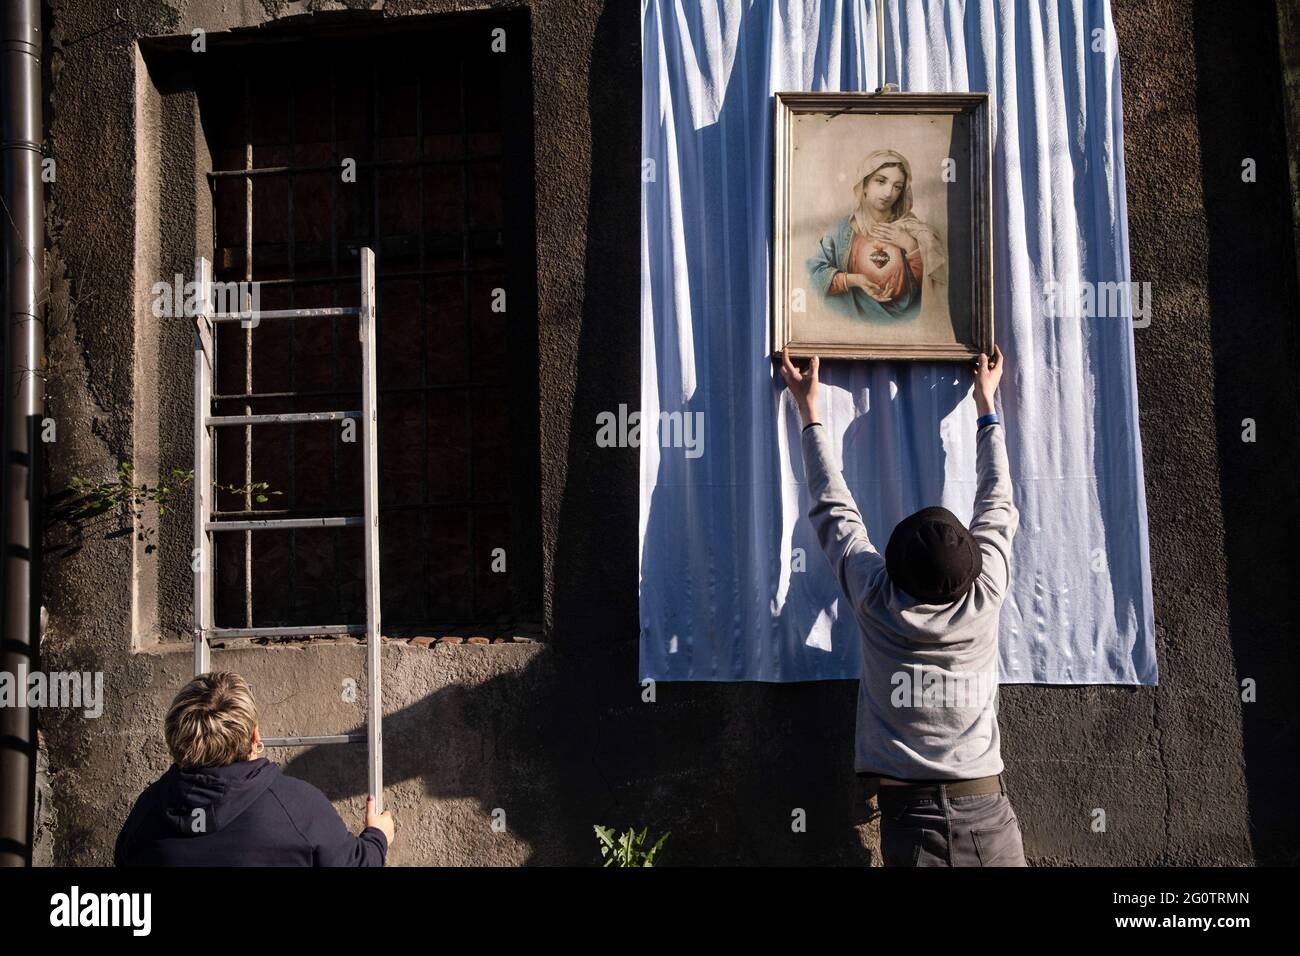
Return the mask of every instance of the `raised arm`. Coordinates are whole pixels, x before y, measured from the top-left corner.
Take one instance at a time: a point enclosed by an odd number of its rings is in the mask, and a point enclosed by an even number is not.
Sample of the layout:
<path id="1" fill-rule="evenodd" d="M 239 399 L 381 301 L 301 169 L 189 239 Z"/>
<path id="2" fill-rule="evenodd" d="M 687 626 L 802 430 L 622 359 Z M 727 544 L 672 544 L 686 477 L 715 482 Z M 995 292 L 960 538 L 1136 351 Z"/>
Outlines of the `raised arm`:
<path id="1" fill-rule="evenodd" d="M 1003 428 L 994 411 L 994 398 L 1005 363 L 999 348 L 995 344 L 993 360 L 981 354 L 975 365 L 975 395 L 979 420 L 977 439 L 977 489 L 970 530 L 980 547 L 985 575 L 1001 600 L 1009 586 L 1011 549 L 1019 518 L 1014 502 Z"/>
<path id="2" fill-rule="evenodd" d="M 809 516 L 820 545 L 837 577 L 843 591 L 855 608 L 861 606 L 884 565 L 883 558 L 872 544 L 858 509 L 834 459 L 829 437 L 816 412 L 818 392 L 818 359 L 813 357 L 805 373 L 794 367 L 787 356 L 782 355 L 782 372 L 799 409 L 802 427 L 801 444 L 810 501 Z"/>

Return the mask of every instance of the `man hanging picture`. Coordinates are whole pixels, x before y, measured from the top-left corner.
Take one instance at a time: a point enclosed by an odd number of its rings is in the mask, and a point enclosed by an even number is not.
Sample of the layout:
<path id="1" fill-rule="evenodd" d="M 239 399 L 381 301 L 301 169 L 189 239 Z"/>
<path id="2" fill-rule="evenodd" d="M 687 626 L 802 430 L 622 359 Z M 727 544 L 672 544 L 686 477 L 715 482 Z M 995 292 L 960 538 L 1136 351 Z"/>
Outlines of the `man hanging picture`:
<path id="1" fill-rule="evenodd" d="M 967 360 L 992 346 L 987 114 L 986 94 L 831 94 L 777 94 L 775 185 L 774 349 L 788 348 L 790 354 L 841 357 Z"/>

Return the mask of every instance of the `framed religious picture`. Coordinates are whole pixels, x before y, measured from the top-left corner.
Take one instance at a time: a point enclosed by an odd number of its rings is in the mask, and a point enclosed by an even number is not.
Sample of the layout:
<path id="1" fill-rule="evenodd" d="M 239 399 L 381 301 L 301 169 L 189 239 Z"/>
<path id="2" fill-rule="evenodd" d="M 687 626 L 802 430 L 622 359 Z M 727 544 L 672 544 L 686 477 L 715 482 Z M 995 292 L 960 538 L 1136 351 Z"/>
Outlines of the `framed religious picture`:
<path id="1" fill-rule="evenodd" d="M 991 156 L 987 93 L 883 93 L 780 93 L 776 94 L 772 318 L 774 354 L 785 348 L 794 357 L 961 360 L 992 351 Z"/>

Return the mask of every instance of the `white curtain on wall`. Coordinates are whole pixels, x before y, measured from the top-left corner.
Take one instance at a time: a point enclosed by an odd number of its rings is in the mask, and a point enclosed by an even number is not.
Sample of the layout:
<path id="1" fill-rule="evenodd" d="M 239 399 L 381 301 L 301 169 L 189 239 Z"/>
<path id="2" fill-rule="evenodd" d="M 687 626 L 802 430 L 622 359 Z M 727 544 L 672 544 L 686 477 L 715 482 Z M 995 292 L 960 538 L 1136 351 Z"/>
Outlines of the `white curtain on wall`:
<path id="1" fill-rule="evenodd" d="M 866 0 L 643 0 L 642 411 L 640 510 L 640 677 L 666 680 L 785 681 L 858 677 L 857 627 L 807 521 L 797 413 L 770 361 L 769 317 L 773 95 L 777 91 L 871 91 L 878 85 L 875 4 Z M 999 393 L 1021 526 L 1014 543 L 1013 584 L 1001 614 L 1001 670 L 1003 682 L 1155 684 L 1157 674 L 1130 302 L 1120 317 L 1052 318 L 1046 290 L 1129 280 L 1118 50 L 1105 0 L 886 0 L 886 77 L 906 91 L 988 91 L 991 96 L 996 337 L 1010 364 Z M 822 414 L 873 541 L 881 552 L 896 521 L 922 506 L 939 503 L 969 521 L 974 496 L 975 414 L 968 370 L 957 364 L 824 362 Z"/>

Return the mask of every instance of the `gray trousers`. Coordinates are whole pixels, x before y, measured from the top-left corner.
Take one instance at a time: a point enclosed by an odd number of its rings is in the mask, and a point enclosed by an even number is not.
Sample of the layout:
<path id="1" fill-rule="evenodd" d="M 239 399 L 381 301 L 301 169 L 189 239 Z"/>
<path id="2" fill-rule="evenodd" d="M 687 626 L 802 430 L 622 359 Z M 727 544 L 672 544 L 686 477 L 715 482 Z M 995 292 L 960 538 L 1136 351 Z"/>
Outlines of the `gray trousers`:
<path id="1" fill-rule="evenodd" d="M 941 791 L 936 798 L 910 799 L 906 801 L 877 797 L 881 808 L 880 825 L 882 861 L 886 867 L 953 866 L 1026 866 L 1020 827 L 1004 788 L 1002 792 L 951 797 Z M 882 785 L 881 792 L 894 789 Z"/>

